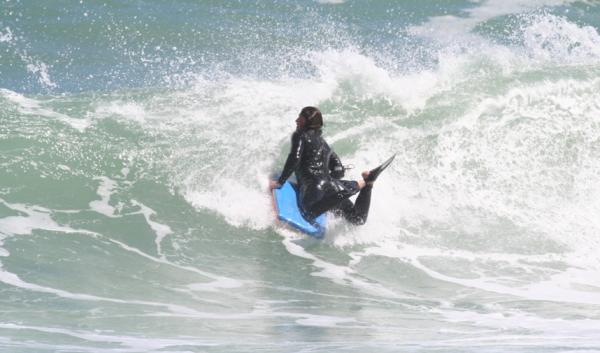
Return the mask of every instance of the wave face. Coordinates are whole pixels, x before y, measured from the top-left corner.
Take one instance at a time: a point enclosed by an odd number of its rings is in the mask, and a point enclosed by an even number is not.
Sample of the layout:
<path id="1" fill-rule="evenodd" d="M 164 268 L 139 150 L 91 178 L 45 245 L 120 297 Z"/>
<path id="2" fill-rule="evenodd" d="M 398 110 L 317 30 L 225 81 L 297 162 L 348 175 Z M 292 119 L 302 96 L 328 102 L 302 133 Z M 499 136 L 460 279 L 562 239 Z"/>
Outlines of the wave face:
<path id="1" fill-rule="evenodd" d="M 238 2 L 43 2 L 10 0 L 0 6 L 0 351 L 9 352 L 538 352 L 600 351 L 600 5 L 595 1 L 385 1 L 318 0 Z M 368 224 L 355 228 L 335 218 L 323 242 L 310 239 L 276 225 L 266 187 L 269 176 L 283 166 L 297 113 L 304 105 L 318 105 L 324 113 L 326 138 L 345 163 L 357 166 L 347 177 L 356 178 L 395 152 L 399 155 L 376 183 Z"/>

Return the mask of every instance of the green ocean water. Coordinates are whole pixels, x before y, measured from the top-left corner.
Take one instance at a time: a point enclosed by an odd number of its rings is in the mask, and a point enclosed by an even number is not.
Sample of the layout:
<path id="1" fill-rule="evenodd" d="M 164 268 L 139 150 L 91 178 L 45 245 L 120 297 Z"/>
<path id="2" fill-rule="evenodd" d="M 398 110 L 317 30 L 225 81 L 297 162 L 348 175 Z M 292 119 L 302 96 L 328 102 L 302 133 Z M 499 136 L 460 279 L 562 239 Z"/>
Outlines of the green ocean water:
<path id="1" fill-rule="evenodd" d="M 42 2 L 9 0 L 0 2 L 0 352 L 600 352 L 600 181 L 600 4 L 594 1 L 229 1 Z M 298 110 L 307 105 L 320 106 L 325 118 L 324 136 L 345 163 L 357 166 L 346 177 L 354 178 L 395 152 L 399 155 L 376 183 L 368 224 L 357 228 L 333 217 L 324 241 L 315 240 L 276 225 L 267 188 L 268 177 L 283 167 Z"/>

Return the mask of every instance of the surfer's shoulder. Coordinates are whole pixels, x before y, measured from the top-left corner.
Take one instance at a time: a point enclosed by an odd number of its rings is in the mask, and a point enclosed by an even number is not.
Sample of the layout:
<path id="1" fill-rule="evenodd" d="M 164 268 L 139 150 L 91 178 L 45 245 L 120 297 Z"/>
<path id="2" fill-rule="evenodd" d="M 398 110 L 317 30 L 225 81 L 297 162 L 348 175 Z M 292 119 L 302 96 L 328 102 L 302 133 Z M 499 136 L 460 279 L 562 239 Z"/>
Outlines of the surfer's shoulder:
<path id="1" fill-rule="evenodd" d="M 291 138 L 292 142 L 298 142 L 302 137 L 302 132 L 297 130 L 292 133 Z"/>
<path id="2" fill-rule="evenodd" d="M 293 132 L 292 137 L 292 141 L 296 141 L 303 140 L 305 141 L 310 139 L 311 137 L 310 130 L 303 130 L 299 131 L 297 130 Z"/>

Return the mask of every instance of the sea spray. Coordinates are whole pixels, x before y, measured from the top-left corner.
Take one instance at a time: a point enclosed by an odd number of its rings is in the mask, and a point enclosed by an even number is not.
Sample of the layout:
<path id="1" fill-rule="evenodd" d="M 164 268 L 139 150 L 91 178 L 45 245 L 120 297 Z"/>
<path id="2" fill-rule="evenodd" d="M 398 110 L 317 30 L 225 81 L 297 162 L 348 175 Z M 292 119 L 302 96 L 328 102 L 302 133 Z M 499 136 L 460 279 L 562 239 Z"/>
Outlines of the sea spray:
<path id="1" fill-rule="evenodd" d="M 398 3 L 337 1 L 169 4 L 151 3 L 34 3 L 10 0 L 0 6 L 0 326 L 0 351 L 47 352 L 66 351 L 103 352 L 193 351 L 340 352 L 473 352 L 599 350 L 600 344 L 598 235 L 600 207 L 597 177 L 600 173 L 598 53 L 600 8 L 592 1 L 487 1 Z M 345 178 L 355 179 L 396 152 L 396 160 L 375 183 L 368 223 L 358 228 L 332 216 L 327 236 L 320 242 L 275 224 L 266 182 L 283 167 L 298 111 L 306 105 L 320 106 L 325 118 L 324 136 L 345 164 L 355 165 Z"/>

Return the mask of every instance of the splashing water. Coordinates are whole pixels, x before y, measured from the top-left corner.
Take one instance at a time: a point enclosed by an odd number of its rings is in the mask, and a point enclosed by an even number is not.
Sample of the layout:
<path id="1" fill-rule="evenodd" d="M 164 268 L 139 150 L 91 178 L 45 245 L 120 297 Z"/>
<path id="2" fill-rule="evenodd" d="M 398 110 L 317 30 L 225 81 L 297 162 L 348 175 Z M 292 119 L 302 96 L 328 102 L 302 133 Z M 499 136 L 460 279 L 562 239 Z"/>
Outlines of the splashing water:
<path id="1" fill-rule="evenodd" d="M 489 1 L 444 2 L 432 1 L 413 3 L 330 1 L 180 4 L 176 7 L 142 2 L 126 4 L 3 2 L 0 17 L 0 352 L 245 352 L 253 350 L 268 352 L 506 352 L 539 352 L 596 351 L 600 349 L 599 217 L 600 211 L 600 79 L 600 7 L 593 1 Z M 307 105 L 318 105 L 325 114 L 325 137 L 345 163 L 357 166 L 347 177 L 353 179 L 397 151 L 398 157 L 376 183 L 368 223 L 358 228 L 333 217 L 326 238 L 320 242 L 275 225 L 266 180 L 283 166 L 298 110 Z"/>

